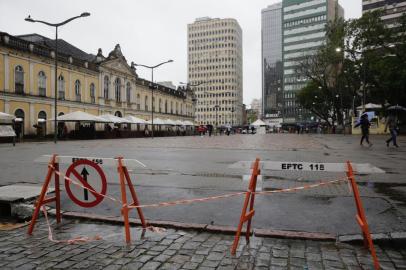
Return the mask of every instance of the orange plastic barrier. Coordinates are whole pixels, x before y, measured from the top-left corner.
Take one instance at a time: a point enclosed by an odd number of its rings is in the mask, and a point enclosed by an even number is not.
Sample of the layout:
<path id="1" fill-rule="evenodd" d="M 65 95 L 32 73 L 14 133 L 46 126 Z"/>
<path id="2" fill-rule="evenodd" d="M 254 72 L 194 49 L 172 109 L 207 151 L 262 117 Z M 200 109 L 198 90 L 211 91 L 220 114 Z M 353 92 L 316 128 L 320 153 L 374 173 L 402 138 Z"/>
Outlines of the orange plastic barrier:
<path id="1" fill-rule="evenodd" d="M 348 179 L 350 182 L 354 196 L 356 207 L 357 209 L 356 220 L 360 227 L 361 228 L 364 240 L 364 246 L 370 250 L 373 260 L 375 269 L 377 270 L 381 269 L 379 263 L 373 243 L 370 233 L 366 217 L 364 210 L 356 181 L 354 175 L 352 166 L 350 161 L 347 161 L 347 170 L 348 168 L 347 175 Z"/>
<path id="2" fill-rule="evenodd" d="M 61 223 L 60 190 L 60 186 L 59 177 L 62 175 L 66 182 L 71 182 L 89 191 L 96 196 L 102 196 L 107 198 L 111 197 L 95 192 L 89 185 L 84 186 L 77 183 L 69 177 L 63 175 L 59 170 L 58 156 L 53 154 L 48 164 L 48 171 L 39 197 L 36 203 L 33 215 L 28 230 L 28 234 L 31 235 L 34 229 L 41 207 L 55 201 L 57 223 Z M 122 200 L 122 206 L 121 211 L 124 220 L 125 238 L 128 244 L 131 240 L 130 235 L 129 214 L 130 206 L 139 206 L 139 201 L 134 187 L 132 184 L 127 168 L 123 163 L 123 157 L 117 157 L 117 168 L 120 179 L 120 184 Z M 47 192 L 52 178 L 54 175 L 55 185 L 55 197 L 46 197 Z M 144 229 L 146 229 L 147 225 L 141 208 L 137 208 L 137 211 Z M 128 205 L 127 202 L 127 193 L 126 195 L 127 185 L 131 194 L 133 202 Z M 118 202 L 113 197 L 112 200 Z M 72 164 L 75 165 L 79 161 L 78 161 Z"/>
<path id="3" fill-rule="evenodd" d="M 251 175 L 248 191 L 246 193 L 245 199 L 239 223 L 234 240 L 231 250 L 231 255 L 235 255 L 238 245 L 243 225 L 247 221 L 246 237 L 246 241 L 249 242 L 249 238 L 251 233 L 251 220 L 255 213 L 254 206 L 256 186 L 257 181 L 257 177 L 260 173 L 259 164 L 259 158 L 257 158 L 254 163 L 252 167 L 253 171 Z M 247 215 L 247 209 L 249 203 L 250 209 Z"/>

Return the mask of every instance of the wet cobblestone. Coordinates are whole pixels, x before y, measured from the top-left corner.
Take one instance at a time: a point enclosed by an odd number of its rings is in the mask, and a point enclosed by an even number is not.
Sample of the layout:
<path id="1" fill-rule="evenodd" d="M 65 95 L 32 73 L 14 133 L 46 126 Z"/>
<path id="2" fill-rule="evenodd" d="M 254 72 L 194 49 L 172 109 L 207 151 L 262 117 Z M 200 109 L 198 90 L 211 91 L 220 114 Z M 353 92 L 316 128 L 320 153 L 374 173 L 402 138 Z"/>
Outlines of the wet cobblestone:
<path id="1" fill-rule="evenodd" d="M 307 240 L 296 240 L 254 237 L 248 246 L 242 238 L 236 256 L 232 256 L 229 250 L 234 236 L 219 234 L 210 234 L 206 232 L 186 231 L 170 229 L 162 233 L 146 232 L 144 237 L 140 238 L 141 228 L 132 228 L 133 239 L 131 245 L 125 245 L 122 233 L 122 226 L 97 223 L 80 223 L 68 220 L 59 225 L 54 237 L 58 239 L 75 237 L 82 231 L 88 232 L 85 226 L 93 226 L 95 235 L 115 235 L 115 238 L 110 238 L 79 244 L 53 243 L 47 239 L 47 227 L 42 219 L 31 237 L 26 234 L 27 226 L 11 231 L 0 231 L 0 265 L 0 269 L 139 269 L 143 270 L 170 269 L 196 270 L 201 269 L 297 269 L 373 269 L 372 260 L 368 252 L 362 245 L 330 242 L 326 241 L 322 242 Z M 406 246 L 392 245 L 377 245 L 376 249 L 383 269 L 406 269 Z"/>

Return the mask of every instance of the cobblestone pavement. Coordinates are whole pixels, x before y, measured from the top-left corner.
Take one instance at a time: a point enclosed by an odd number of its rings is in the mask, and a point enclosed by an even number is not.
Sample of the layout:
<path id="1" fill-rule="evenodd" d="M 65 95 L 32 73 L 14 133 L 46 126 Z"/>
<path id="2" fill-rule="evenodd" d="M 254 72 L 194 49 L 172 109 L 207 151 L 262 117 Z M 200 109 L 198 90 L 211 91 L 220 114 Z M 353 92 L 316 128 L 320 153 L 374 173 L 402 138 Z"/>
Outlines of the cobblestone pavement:
<path id="1" fill-rule="evenodd" d="M 4 270 L 9 269 L 138 269 L 146 270 L 159 269 L 198 269 L 202 270 L 221 269 L 331 269 L 373 269 L 371 256 L 362 245 L 331 242 L 326 241 L 296 240 L 252 237 L 249 246 L 245 245 L 245 240 L 241 239 L 236 256 L 231 256 L 229 250 L 233 240 L 233 235 L 214 234 L 194 231 L 185 231 L 170 229 L 160 233 L 155 233 L 147 231 L 142 238 L 140 228 L 132 228 L 132 244 L 124 246 L 123 230 L 122 226 L 83 222 L 65 219 L 62 224 L 57 227 L 53 224 L 55 239 L 66 239 L 79 236 L 86 236 L 91 237 L 99 235 L 104 239 L 80 244 L 67 244 L 51 242 L 48 238 L 48 231 L 45 221 L 41 219 L 34 231 L 33 236 L 28 236 L 26 226 L 10 231 L 0 231 L 0 268 Z M 401 243 L 397 245 L 375 245 L 382 269 L 406 269 L 406 246 Z"/>

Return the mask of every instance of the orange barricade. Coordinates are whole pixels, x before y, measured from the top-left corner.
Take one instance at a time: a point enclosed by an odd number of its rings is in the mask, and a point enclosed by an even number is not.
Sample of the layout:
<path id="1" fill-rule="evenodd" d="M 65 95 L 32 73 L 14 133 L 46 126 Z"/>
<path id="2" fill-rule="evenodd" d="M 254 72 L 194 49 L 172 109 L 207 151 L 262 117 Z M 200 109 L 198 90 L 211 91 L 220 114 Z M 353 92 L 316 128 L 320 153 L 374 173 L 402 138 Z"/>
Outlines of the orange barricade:
<path id="1" fill-rule="evenodd" d="M 248 190 L 246 193 L 245 199 L 239 223 L 234 240 L 231 250 L 231 254 L 235 255 L 238 245 L 242 229 L 244 223 L 247 222 L 246 235 L 246 240 L 248 243 L 251 231 L 251 220 L 255 213 L 254 207 L 255 195 L 257 181 L 257 177 L 260 173 L 259 164 L 259 158 L 257 158 L 253 164 L 252 169 L 253 170 L 251 176 Z M 250 209 L 247 215 L 247 209 L 249 203 Z"/>
<path id="2" fill-rule="evenodd" d="M 79 184 L 67 176 L 62 174 L 59 170 L 58 156 L 53 154 L 48 164 L 48 171 L 39 197 L 35 205 L 34 211 L 28 231 L 28 234 L 32 234 L 40 211 L 43 206 L 55 201 L 57 223 L 61 222 L 60 191 L 60 186 L 59 177 L 61 176 L 65 179 L 65 183 L 71 183 L 80 186 L 96 196 L 96 198 L 101 197 L 109 198 L 116 202 L 119 201 L 104 194 L 104 192 L 98 193 L 86 183 L 83 185 Z M 131 242 L 129 219 L 129 211 L 131 206 L 139 206 L 139 201 L 134 187 L 132 184 L 127 168 L 123 163 L 123 157 L 117 157 L 117 169 L 119 176 L 122 200 L 122 205 L 121 212 L 123 216 L 125 232 L 125 238 L 127 243 Z M 55 182 L 55 197 L 46 197 L 47 191 L 48 191 L 53 175 Z M 141 221 L 142 227 L 146 230 L 147 225 L 141 208 L 136 208 Z M 97 164 L 89 160 L 80 160 L 73 163 L 71 167 L 81 163 L 85 163 L 98 168 Z M 127 205 L 127 195 L 126 193 L 127 185 L 131 194 L 133 202 Z M 93 204 L 87 204 L 93 206 Z M 89 207 L 88 205 L 83 207 Z"/>
<path id="3" fill-rule="evenodd" d="M 357 209 L 356 220 L 361 228 L 364 240 L 364 246 L 370 250 L 373 260 L 375 269 L 377 270 L 381 269 L 379 263 L 370 233 L 366 217 L 364 210 L 356 181 L 354 175 L 352 166 L 350 161 L 347 161 L 347 170 L 348 168 L 347 175 L 348 179 L 350 182 L 354 196 L 356 207 Z"/>

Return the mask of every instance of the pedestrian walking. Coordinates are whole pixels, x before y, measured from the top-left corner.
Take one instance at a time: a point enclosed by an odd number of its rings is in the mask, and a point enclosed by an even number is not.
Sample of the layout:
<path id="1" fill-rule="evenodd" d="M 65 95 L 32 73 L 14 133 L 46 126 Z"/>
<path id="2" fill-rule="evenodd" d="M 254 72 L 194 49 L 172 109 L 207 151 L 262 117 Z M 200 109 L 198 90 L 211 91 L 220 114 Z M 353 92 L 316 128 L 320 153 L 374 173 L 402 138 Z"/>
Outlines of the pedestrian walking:
<path id="1" fill-rule="evenodd" d="M 369 146 L 370 148 L 373 144 L 369 142 L 369 129 L 371 125 L 369 120 L 368 119 L 368 115 L 365 113 L 364 112 L 361 116 L 360 122 L 356 124 L 355 127 L 361 126 L 362 137 L 361 138 L 360 144 L 362 147 L 363 143 L 364 139 L 365 139 Z"/>
<path id="2" fill-rule="evenodd" d="M 383 131 L 387 132 L 388 127 L 389 129 L 391 137 L 386 141 L 386 144 L 388 148 L 391 141 L 392 141 L 394 146 L 397 147 L 399 147 L 396 140 L 398 133 L 398 120 L 396 115 L 392 114 L 390 114 L 387 119 L 386 121 L 385 130 Z"/>

